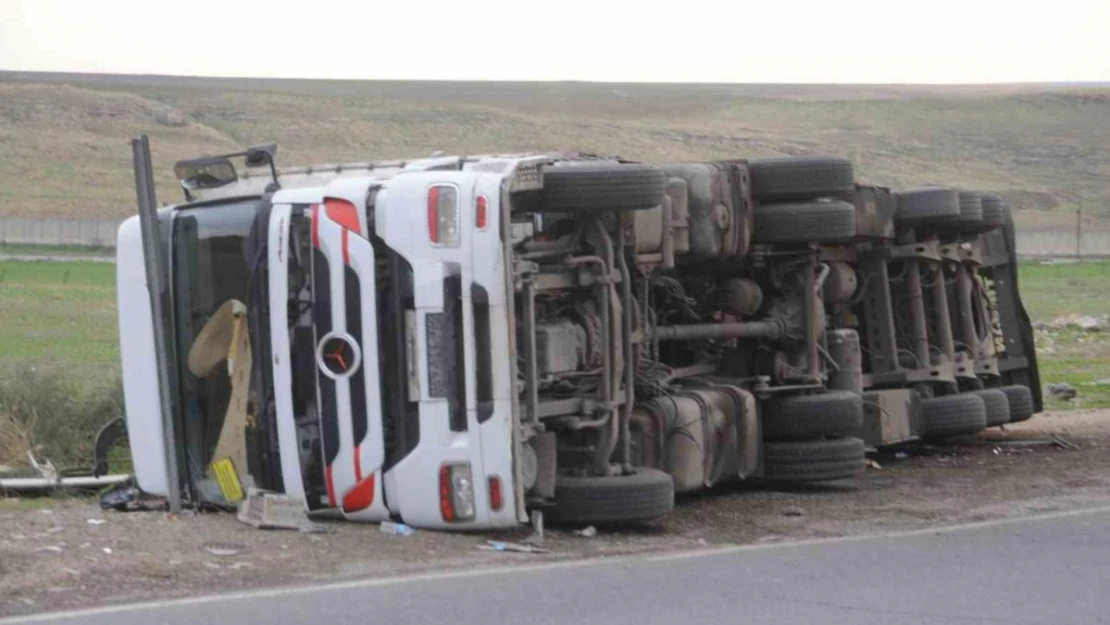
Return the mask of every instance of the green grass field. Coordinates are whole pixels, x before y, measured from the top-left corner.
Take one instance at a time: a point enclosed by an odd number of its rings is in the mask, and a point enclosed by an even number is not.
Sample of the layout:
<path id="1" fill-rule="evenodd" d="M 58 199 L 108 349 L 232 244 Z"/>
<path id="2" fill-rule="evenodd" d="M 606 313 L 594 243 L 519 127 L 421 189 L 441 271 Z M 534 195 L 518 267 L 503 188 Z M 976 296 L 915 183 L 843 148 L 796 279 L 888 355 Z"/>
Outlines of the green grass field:
<path id="1" fill-rule="evenodd" d="M 1042 383 L 1067 382 L 1078 388 L 1079 395 L 1075 400 L 1067 401 L 1047 399 L 1048 406 L 1055 409 L 1110 407 L 1110 332 L 1088 332 L 1071 328 L 1037 330 L 1038 360 Z M 1028 263 L 1022 265 L 1019 276 L 1022 297 L 1033 320 L 1048 322 L 1072 314 L 1106 317 L 1110 315 L 1110 261 L 1042 264 Z"/>
<path id="2" fill-rule="evenodd" d="M 1019 266 L 1019 286 L 1023 301 L 1031 317 L 1035 320 L 1049 321 L 1055 318 L 1070 314 L 1090 315 L 1095 316 L 1110 315 L 1110 262 L 1104 261 L 1087 262 L 1041 263 L 1026 262 Z"/>
<path id="3" fill-rule="evenodd" d="M 119 369 L 118 350 L 118 333 L 115 294 L 115 266 L 111 264 L 70 262 L 59 263 L 0 261 L 0 316 L 2 320 L 0 366 L 36 367 L 74 372 L 86 379 L 112 375 Z"/>
<path id="4" fill-rule="evenodd" d="M 34 367 L 71 373 L 87 380 L 109 379 L 119 371 L 114 265 L 76 262 L 38 263 L 0 261 L 0 346 L 0 366 Z M 1033 320 L 1048 321 L 1071 313 L 1096 316 L 1110 315 L 1110 261 L 1054 264 L 1023 263 L 1020 270 L 1020 289 L 1027 309 Z M 1079 405 L 1110 405 L 1110 385 L 1093 385 L 1096 380 L 1110 378 L 1110 334 L 1062 330 L 1038 333 L 1043 382 L 1067 381 L 1077 386 L 1082 394 Z"/>

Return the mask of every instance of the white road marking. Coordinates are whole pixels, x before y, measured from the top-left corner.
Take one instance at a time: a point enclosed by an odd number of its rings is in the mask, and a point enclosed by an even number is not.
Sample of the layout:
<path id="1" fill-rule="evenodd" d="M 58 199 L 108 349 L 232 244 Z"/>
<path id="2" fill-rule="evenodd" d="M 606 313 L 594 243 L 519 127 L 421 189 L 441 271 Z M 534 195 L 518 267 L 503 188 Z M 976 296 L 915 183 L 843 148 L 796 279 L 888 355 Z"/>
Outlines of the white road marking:
<path id="1" fill-rule="evenodd" d="M 128 604 L 6 618 L 0 618 L 0 625 L 20 625 L 56 621 L 75 621 L 89 617 L 136 612 L 147 610 L 162 610 L 224 602 L 262 599 L 329 591 L 382 587 L 421 582 L 515 574 L 620 563 L 626 565 L 638 562 L 653 562 L 683 560 L 750 551 L 760 551 L 810 546 L 848 543 L 884 539 L 937 535 L 1080 516 L 1110 513 L 1110 505 L 1102 507 L 1063 511 L 1020 517 L 984 521 L 906 531 L 772 543 L 743 545 L 687 551 L 655 556 L 631 555 L 509 566 L 450 572 L 436 572 L 395 577 L 355 580 L 307 586 L 280 587 L 251 591 Z"/>

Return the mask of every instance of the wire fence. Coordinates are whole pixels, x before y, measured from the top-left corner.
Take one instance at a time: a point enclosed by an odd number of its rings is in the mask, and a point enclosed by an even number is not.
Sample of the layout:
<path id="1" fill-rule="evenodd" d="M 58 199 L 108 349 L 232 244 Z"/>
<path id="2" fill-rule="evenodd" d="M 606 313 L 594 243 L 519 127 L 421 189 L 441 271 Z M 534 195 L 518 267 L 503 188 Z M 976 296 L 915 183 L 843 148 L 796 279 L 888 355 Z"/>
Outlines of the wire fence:
<path id="1" fill-rule="evenodd" d="M 1026 229 L 1015 232 L 1015 239 L 1018 255 L 1026 258 L 1047 257 L 1072 258 L 1101 258 L 1110 257 L 1110 231 L 1088 231 L 1082 232 L 1075 229 Z"/>
<path id="2" fill-rule="evenodd" d="M 52 217 L 4 216 L 0 220 L 0 245 L 9 246 L 75 246 L 95 248 L 115 247 L 116 235 L 123 218 L 115 217 L 94 218 Z"/>

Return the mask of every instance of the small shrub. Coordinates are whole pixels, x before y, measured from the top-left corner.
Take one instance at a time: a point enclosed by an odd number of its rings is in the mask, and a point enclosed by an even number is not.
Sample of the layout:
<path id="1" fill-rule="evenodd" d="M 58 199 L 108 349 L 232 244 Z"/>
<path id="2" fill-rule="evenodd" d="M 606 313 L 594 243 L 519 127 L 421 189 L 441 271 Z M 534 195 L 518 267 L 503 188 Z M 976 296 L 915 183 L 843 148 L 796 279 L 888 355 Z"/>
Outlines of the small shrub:
<path id="1" fill-rule="evenodd" d="M 122 386 L 118 378 L 111 381 L 94 383 L 32 368 L 24 368 L 16 371 L 6 371 L 0 381 L 0 463 L 14 467 L 27 467 L 29 463 L 27 453 L 32 450 L 38 460 L 49 459 L 58 470 L 93 467 L 95 434 L 106 423 L 123 414 Z"/>

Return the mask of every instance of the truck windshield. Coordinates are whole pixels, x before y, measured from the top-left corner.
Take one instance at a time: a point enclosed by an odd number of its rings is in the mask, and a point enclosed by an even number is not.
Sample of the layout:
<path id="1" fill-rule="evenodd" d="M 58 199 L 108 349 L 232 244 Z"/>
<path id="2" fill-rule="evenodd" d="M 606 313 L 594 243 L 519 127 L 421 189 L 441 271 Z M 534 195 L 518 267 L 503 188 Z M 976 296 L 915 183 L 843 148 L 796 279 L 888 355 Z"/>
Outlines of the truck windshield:
<path id="1" fill-rule="evenodd" d="M 249 384 L 229 371 L 228 357 L 235 358 L 234 338 L 247 331 L 245 313 L 254 261 L 249 255 L 248 236 L 262 201 L 248 200 L 235 203 L 178 210 L 173 221 L 171 255 L 174 337 L 178 360 L 178 381 L 177 414 L 184 451 L 183 461 L 195 496 L 200 500 L 217 501 L 222 499 L 216 483 L 205 478 L 218 447 L 221 457 L 229 456 L 237 464 L 246 464 L 246 426 L 249 420 L 247 394 Z M 248 466 L 234 466 L 240 476 L 249 473 Z M 246 361 L 235 366 L 249 366 Z"/>

